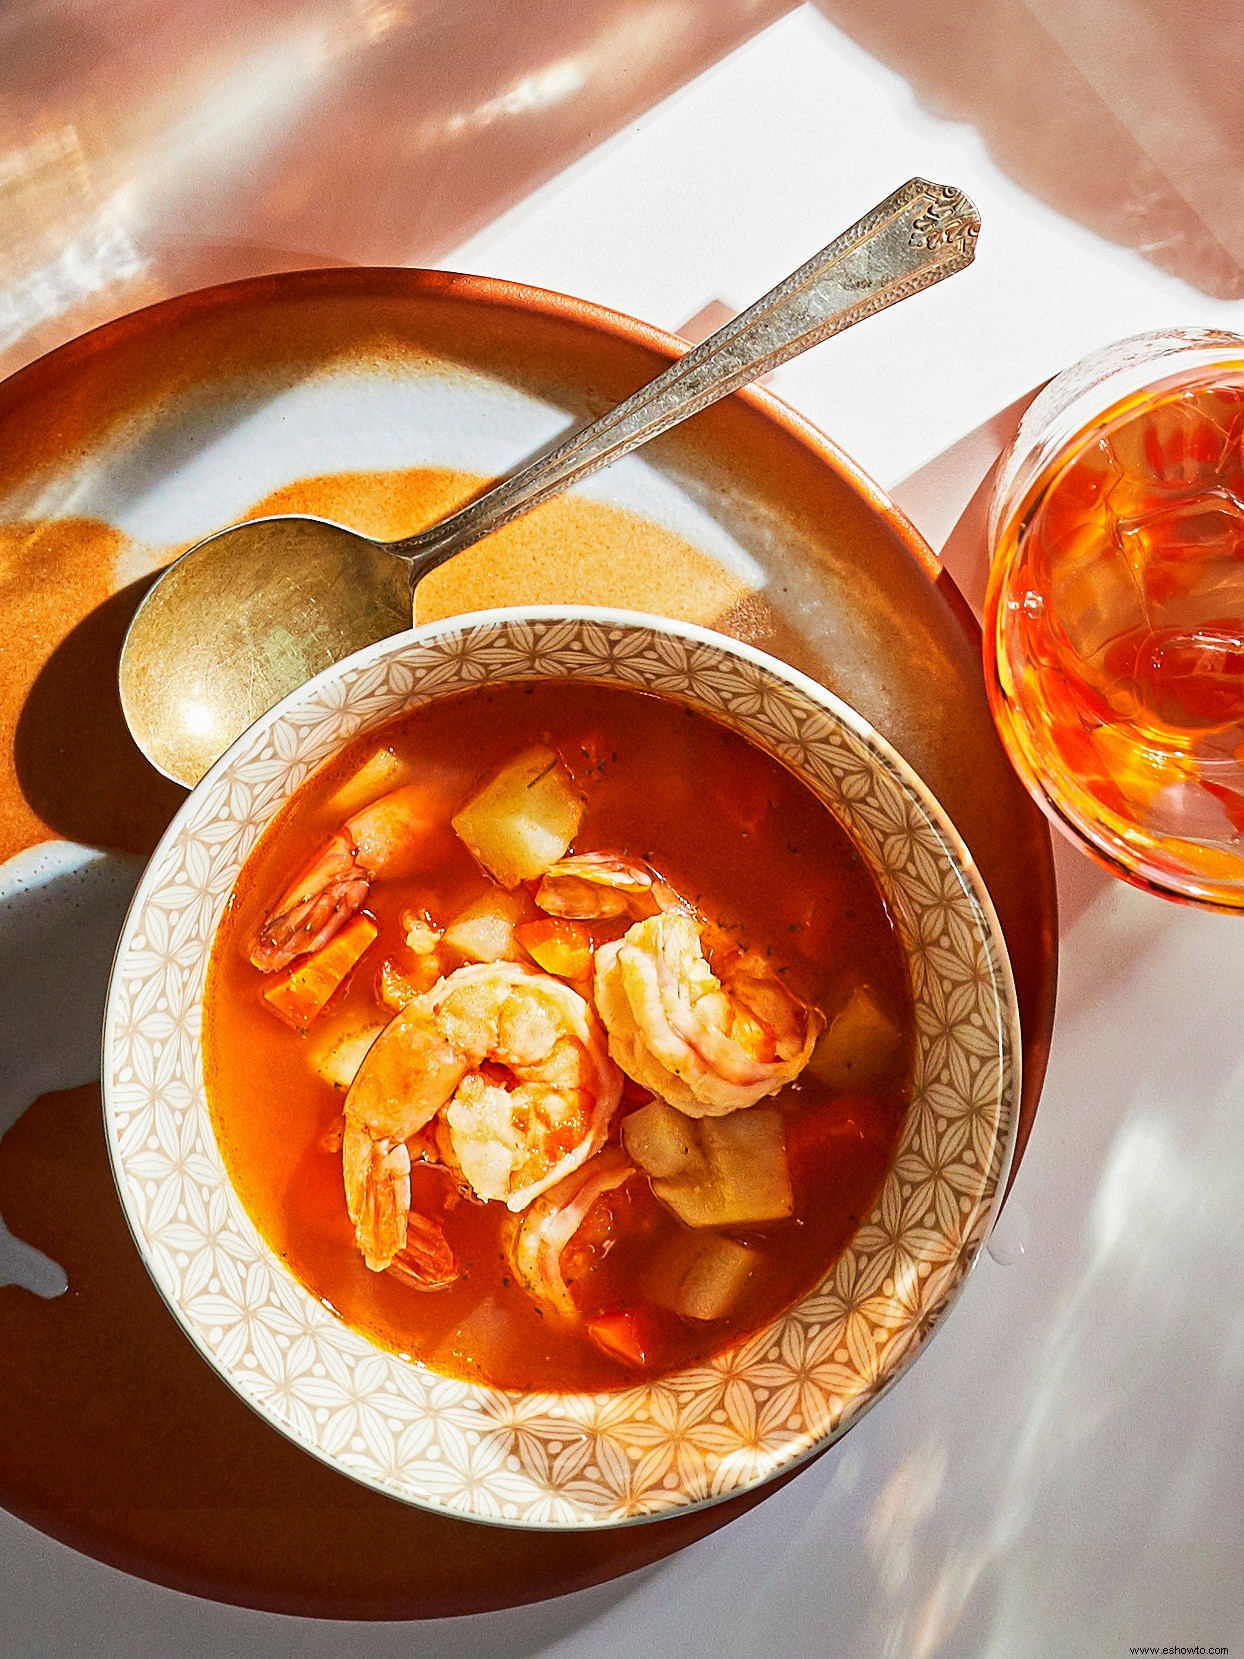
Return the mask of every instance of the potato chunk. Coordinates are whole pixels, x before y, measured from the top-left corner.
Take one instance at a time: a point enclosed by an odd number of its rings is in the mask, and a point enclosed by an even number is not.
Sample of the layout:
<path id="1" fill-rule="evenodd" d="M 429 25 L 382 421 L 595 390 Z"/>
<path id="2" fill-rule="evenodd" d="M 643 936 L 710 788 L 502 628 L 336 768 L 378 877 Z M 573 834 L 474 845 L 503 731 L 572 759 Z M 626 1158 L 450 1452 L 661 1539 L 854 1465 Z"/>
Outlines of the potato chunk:
<path id="1" fill-rule="evenodd" d="M 666 1178 L 683 1174 L 692 1169 L 703 1171 L 705 1164 L 699 1141 L 699 1124 L 663 1101 L 654 1100 L 624 1118 L 621 1136 L 629 1156 L 650 1176 Z"/>
<path id="2" fill-rule="evenodd" d="M 435 952 L 442 936 L 442 929 L 433 922 L 427 911 L 406 910 L 401 913 L 400 924 L 404 930 L 407 947 L 417 955 L 428 955 Z"/>
<path id="3" fill-rule="evenodd" d="M 464 960 L 479 963 L 522 960 L 524 954 L 514 936 L 515 927 L 530 913 L 530 903 L 526 894 L 493 889 L 465 908 L 447 927 L 441 939 L 441 947 Z"/>
<path id="4" fill-rule="evenodd" d="M 645 1277 L 645 1293 L 653 1303 L 688 1319 L 714 1320 L 732 1313 L 761 1259 L 759 1251 L 713 1231 L 678 1227 L 673 1236 L 662 1240 L 660 1250 Z"/>
<path id="5" fill-rule="evenodd" d="M 407 768 L 389 747 L 380 747 L 352 774 L 340 784 L 327 805 L 325 815 L 334 820 L 343 820 L 352 817 L 362 809 L 396 788 L 407 778 Z"/>
<path id="6" fill-rule="evenodd" d="M 506 889 L 541 876 L 566 854 L 579 828 L 584 806 L 566 768 L 548 745 L 535 745 L 514 756 L 481 788 L 452 819 L 452 827 L 485 870 Z"/>
<path id="7" fill-rule="evenodd" d="M 663 1102 L 656 1100 L 624 1119 L 622 1134 L 629 1155 L 650 1175 L 653 1193 L 690 1227 L 739 1226 L 782 1219 L 794 1212 L 782 1117 L 774 1108 L 752 1107 L 718 1118 L 692 1119 Z"/>
<path id="8" fill-rule="evenodd" d="M 708 1321 L 724 1318 L 733 1310 L 759 1260 L 757 1252 L 729 1238 L 711 1236 L 704 1239 L 700 1250 L 692 1262 L 674 1299 L 672 1310 L 686 1318 Z"/>
<path id="9" fill-rule="evenodd" d="M 356 1019 L 349 1024 L 318 1034 L 313 1042 L 309 1057 L 313 1068 L 322 1079 L 342 1091 L 348 1090 L 372 1044 L 385 1027 L 385 1021 L 358 1023 Z"/>
<path id="10" fill-rule="evenodd" d="M 882 1010 L 867 986 L 856 986 L 815 1047 L 806 1069 L 808 1075 L 839 1091 L 866 1089 L 881 1081 L 896 1065 L 903 1043 L 903 1033 Z"/>

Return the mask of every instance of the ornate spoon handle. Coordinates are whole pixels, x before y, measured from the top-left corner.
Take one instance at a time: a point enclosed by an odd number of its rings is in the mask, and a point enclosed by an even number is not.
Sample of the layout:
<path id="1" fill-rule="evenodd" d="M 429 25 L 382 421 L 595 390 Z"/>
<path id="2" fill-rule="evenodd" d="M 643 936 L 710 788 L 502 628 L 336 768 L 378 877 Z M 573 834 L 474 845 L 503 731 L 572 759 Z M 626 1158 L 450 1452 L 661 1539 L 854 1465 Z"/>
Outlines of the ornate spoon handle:
<path id="1" fill-rule="evenodd" d="M 959 189 L 913 178 L 750 307 L 616 407 L 432 528 L 391 546 L 412 564 L 411 584 L 459 551 L 593 472 L 813 346 L 966 267 L 973 259 L 981 221 L 971 201 Z"/>

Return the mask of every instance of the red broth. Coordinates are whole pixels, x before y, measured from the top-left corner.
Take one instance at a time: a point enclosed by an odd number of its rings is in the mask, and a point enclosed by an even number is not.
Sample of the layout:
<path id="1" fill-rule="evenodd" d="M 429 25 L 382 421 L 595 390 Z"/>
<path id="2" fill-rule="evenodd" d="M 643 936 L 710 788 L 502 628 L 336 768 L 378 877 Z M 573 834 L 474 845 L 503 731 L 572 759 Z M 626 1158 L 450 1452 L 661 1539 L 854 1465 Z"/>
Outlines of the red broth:
<path id="1" fill-rule="evenodd" d="M 914 1021 L 905 962 L 890 918 L 864 861 L 834 818 L 795 777 L 736 733 L 676 703 L 639 692 L 579 683 L 546 681 L 482 688 L 411 711 L 348 747 L 304 785 L 263 835 L 241 874 L 212 949 L 204 1011 L 204 1065 L 213 1120 L 229 1175 L 263 1237 L 313 1295 L 377 1343 L 442 1373 L 523 1391 L 595 1391 L 621 1387 L 704 1360 L 773 1320 L 823 1277 L 870 1209 L 894 1153 L 910 1091 Z M 689 1231 L 654 1196 L 642 1172 L 605 1200 L 589 1231 L 609 1241 L 574 1287 L 580 1316 L 570 1320 L 538 1304 L 515 1282 L 505 1243 L 512 1219 L 504 1205 L 464 1199 L 444 1170 L 423 1164 L 412 1169 L 412 1207 L 438 1218 L 464 1272 L 455 1284 L 432 1292 L 363 1265 L 345 1209 L 340 1154 L 332 1147 L 344 1095 L 308 1062 L 320 1025 L 369 1009 L 380 1018 L 374 987 L 380 962 L 406 953 L 400 912 L 424 908 L 440 926 L 492 885 L 448 824 L 487 773 L 524 746 L 541 740 L 557 749 L 580 784 L 587 803 L 574 851 L 609 850 L 642 857 L 744 946 L 766 955 L 791 990 L 830 1017 L 861 982 L 903 1034 L 903 1052 L 882 1083 L 866 1093 L 838 1094 L 805 1075 L 770 1101 L 782 1112 L 796 1208 L 787 1220 L 728 1232 L 757 1252 L 758 1265 L 730 1316 L 709 1322 L 681 1318 L 653 1294 Z M 273 980 L 250 966 L 248 947 L 271 904 L 338 825 L 332 795 L 383 744 L 427 790 L 444 822 L 416 879 L 373 883 L 365 906 L 380 934 L 305 1036 L 276 1018 L 262 997 Z M 630 1310 L 648 1333 L 642 1369 L 603 1352 L 587 1334 L 594 1317 Z M 628 1084 L 610 1138 L 646 1093 Z"/>

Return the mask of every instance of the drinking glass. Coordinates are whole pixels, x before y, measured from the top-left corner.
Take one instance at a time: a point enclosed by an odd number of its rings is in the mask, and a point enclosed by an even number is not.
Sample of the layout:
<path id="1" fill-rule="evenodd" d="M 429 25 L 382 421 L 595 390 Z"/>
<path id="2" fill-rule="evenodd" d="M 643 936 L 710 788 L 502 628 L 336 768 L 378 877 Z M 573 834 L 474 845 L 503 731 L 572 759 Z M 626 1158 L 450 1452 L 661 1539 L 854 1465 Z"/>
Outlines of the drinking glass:
<path id="1" fill-rule="evenodd" d="M 984 629 L 986 677 L 995 721 L 1015 767 L 1047 815 L 1114 873 L 1162 896 L 1228 911 L 1244 910 L 1244 338 L 1221 331 L 1173 330 L 1140 335 L 1095 352 L 1055 378 L 1030 405 L 1000 466 L 990 516 L 991 567 Z"/>

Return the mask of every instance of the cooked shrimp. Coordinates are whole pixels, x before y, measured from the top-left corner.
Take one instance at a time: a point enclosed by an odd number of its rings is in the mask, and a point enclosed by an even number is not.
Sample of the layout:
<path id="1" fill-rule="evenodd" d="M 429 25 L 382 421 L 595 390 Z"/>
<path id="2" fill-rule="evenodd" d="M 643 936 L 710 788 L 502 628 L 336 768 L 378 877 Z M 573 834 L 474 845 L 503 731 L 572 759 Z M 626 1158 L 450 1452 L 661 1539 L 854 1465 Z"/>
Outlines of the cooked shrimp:
<path id="1" fill-rule="evenodd" d="M 636 1171 L 620 1149 L 607 1148 L 538 1197 L 525 1212 L 510 1240 L 510 1260 L 516 1276 L 532 1296 L 571 1317 L 577 1312 L 562 1270 L 562 1255 L 600 1197 L 625 1183 Z"/>
<path id="2" fill-rule="evenodd" d="M 637 904 L 643 907 L 642 914 L 652 914 L 656 907 L 652 900 L 653 875 L 647 868 L 631 860 L 610 854 L 595 852 L 564 858 L 552 866 L 542 879 L 535 895 L 538 906 L 553 916 L 577 919 L 602 919 L 632 913 Z"/>
<path id="3" fill-rule="evenodd" d="M 516 1212 L 581 1164 L 602 1145 L 621 1096 L 622 1076 L 608 1056 L 605 1034 L 589 1002 L 562 981 L 517 964 L 497 963 L 465 966 L 436 986 L 427 998 L 440 1031 L 469 1058 L 469 1067 L 444 1114 L 450 1143 L 465 1180 L 480 1199 L 503 1201 Z"/>
<path id="4" fill-rule="evenodd" d="M 265 919 L 250 950 L 250 962 L 264 973 L 282 969 L 300 955 L 319 949 L 362 907 L 373 880 L 413 874 L 432 828 L 425 791 L 418 785 L 408 785 L 386 794 L 348 819 L 324 844 L 307 867 L 294 879 Z"/>
<path id="5" fill-rule="evenodd" d="M 594 1001 L 608 1032 L 610 1054 L 629 1077 L 690 1116 L 717 1116 L 752 1105 L 792 1081 L 805 1066 L 824 1023 L 822 1016 L 795 998 L 755 955 L 739 955 L 716 977 L 703 953 L 699 929 L 691 917 L 666 912 L 633 925 L 623 938 L 601 947 L 595 957 Z"/>
<path id="6" fill-rule="evenodd" d="M 659 875 L 644 864 L 621 855 L 603 852 L 591 852 L 564 858 L 550 868 L 541 881 L 535 897 L 538 906 L 551 915 L 573 919 L 604 919 L 629 915 L 639 920 L 665 910 L 690 911 L 690 906 Z"/>
<path id="7" fill-rule="evenodd" d="M 444 1109 L 447 1162 L 479 1198 L 501 1200 L 516 1212 L 579 1165 L 602 1145 L 621 1095 L 622 1076 L 608 1056 L 604 1033 L 588 1002 L 563 982 L 515 963 L 464 966 L 409 1003 L 372 1045 L 346 1099 L 343 1165 L 348 1209 L 365 1263 L 381 1272 L 405 1246 L 410 1196 L 408 1141 Z"/>

